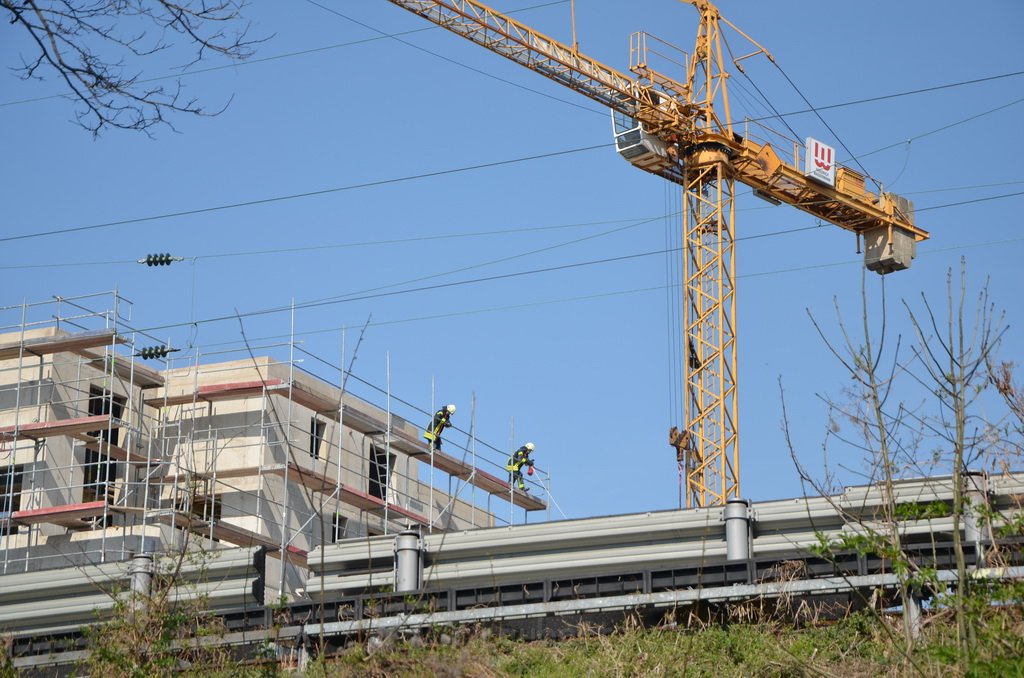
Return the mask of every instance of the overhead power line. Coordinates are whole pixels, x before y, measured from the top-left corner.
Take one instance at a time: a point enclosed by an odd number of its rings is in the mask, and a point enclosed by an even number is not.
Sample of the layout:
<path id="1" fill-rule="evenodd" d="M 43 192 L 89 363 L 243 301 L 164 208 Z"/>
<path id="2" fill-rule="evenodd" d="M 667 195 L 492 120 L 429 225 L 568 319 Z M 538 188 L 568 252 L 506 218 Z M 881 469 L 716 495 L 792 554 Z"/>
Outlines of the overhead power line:
<path id="1" fill-rule="evenodd" d="M 450 169 L 320 190 L 201 208 L 196 209 L 67 228 L 0 237 L 0 242 L 20 240 L 83 231 L 100 229 L 136 223 L 165 219 L 270 203 L 397 183 L 476 170 L 565 155 L 614 146 L 612 144 L 597 145 L 543 154 Z M 1024 102 L 1022 98 L 943 126 L 908 139 L 865 153 L 860 157 L 865 157 L 906 143 L 910 141 L 926 137 L 1020 103 Z"/>
<path id="2" fill-rule="evenodd" d="M 751 121 L 755 122 L 769 120 L 777 118 L 858 105 L 937 91 L 969 85 L 977 84 L 1006 78 L 1017 77 L 1024 75 L 1024 71 L 1017 71 L 995 75 L 917 89 L 826 105 L 757 118 L 752 118 Z"/>
<path id="3" fill-rule="evenodd" d="M 584 261 L 449 282 L 397 290 L 379 291 L 340 298 L 331 298 L 304 302 L 286 306 L 280 306 L 240 313 L 150 327 L 137 331 L 146 332 L 233 320 L 244 318 L 340 304 L 462 286 L 511 279 L 533 275 L 626 261 L 667 254 L 680 251 L 681 247 L 651 251 Z M 813 230 L 823 229 L 823 225 L 818 224 L 811 226 L 794 228 L 735 238 L 734 241 L 751 240 Z M 920 211 L 958 206 L 1024 195 L 1024 191 L 916 209 Z"/>
<path id="4" fill-rule="evenodd" d="M 117 226 L 220 211 L 242 207 L 266 204 L 392 184 L 427 178 L 454 174 L 481 169 L 490 168 L 567 155 L 609 147 L 613 145 L 608 143 L 486 163 L 400 177 L 305 192 L 239 202 L 147 216 L 87 225 L 22 234 L 0 238 L 0 242 L 4 242 L 77 232 L 108 228 Z"/>
<path id="5" fill-rule="evenodd" d="M 192 69 L 185 72 L 157 76 L 136 81 L 139 85 L 167 80 L 178 80 L 190 76 L 226 70 L 236 70 L 242 67 L 301 56 L 374 42 L 396 37 L 437 30 L 435 25 L 389 34 L 381 34 L 374 37 L 323 46 L 259 58 L 251 58 L 223 65 Z M 68 97 L 72 92 L 54 94 L 0 103 L 0 108 Z M 556 5 L 564 4 L 570 0 L 558 0 L 526 7 L 507 13 L 512 15 Z M 572 105 L 577 104 L 559 99 Z"/>
<path id="6" fill-rule="evenodd" d="M 920 208 L 915 208 L 915 212 L 920 212 L 938 209 L 990 201 L 997 200 L 1024 195 L 1024 190 L 1018 192 L 1010 193 L 987 197 L 937 205 Z"/>
<path id="7" fill-rule="evenodd" d="M 663 291 L 667 288 L 677 287 L 681 284 L 677 282 L 672 284 L 622 290 L 505 305 L 488 307 L 386 320 L 379 320 L 368 323 L 366 327 L 377 327 L 453 318 L 479 314 L 514 310 L 581 301 L 586 301 L 632 294 Z M 755 278 L 819 269 L 861 264 L 861 259 L 849 259 L 840 261 L 741 274 L 737 276 L 738 279 Z M 920 251 L 918 256 L 927 256 L 945 252 L 1013 244 L 1024 242 L 1024 237 L 1001 240 L 960 244 L 942 248 L 932 248 Z M 348 329 L 351 325 L 342 325 L 284 334 L 270 335 L 253 338 L 253 341 L 268 341 L 332 333 Z M 215 342 L 202 345 L 206 350 L 233 345 L 236 342 Z M 188 326 L 192 323 L 180 323 L 176 325 L 165 326 L 155 329 L 162 329 Z M 132 330 L 140 333 L 144 330 Z"/>
<path id="8" fill-rule="evenodd" d="M 343 249 L 450 239 L 461 239 L 494 235 L 527 233 L 624 223 L 635 225 L 677 216 L 677 213 L 669 213 L 654 217 L 635 217 L 631 218 L 516 228 L 509 228 L 389 239 L 343 243 L 328 243 L 302 247 L 235 251 L 187 256 L 183 259 L 194 262 L 211 259 L 269 255 L 277 256 L 284 254 Z M 0 270 L 22 270 L 48 268 L 84 267 L 137 264 L 137 259 L 121 259 L 117 260 L 52 262 L 37 264 L 0 265 Z M 1020 185 L 1024 180 L 947 187 L 905 192 L 905 196 Z M 917 211 L 921 211 L 999 199 L 1021 195 L 1015 192 L 968 201 L 918 208 Z M 743 211 L 774 209 L 772 206 L 738 208 Z M 763 237 L 767 235 L 786 234 L 790 231 L 743 237 L 738 239 Z"/>
<path id="9" fill-rule="evenodd" d="M 1024 98 L 1019 98 L 1004 104 L 996 107 L 973 115 L 945 125 L 940 127 L 914 136 L 901 141 L 890 144 L 860 155 L 860 157 L 866 157 L 887 150 L 901 146 L 966 123 L 1002 110 L 1019 104 L 1024 103 Z"/>
<path id="10" fill-rule="evenodd" d="M 533 226 L 466 232 L 434 233 L 429 227 L 424 230 L 431 231 L 430 235 L 340 243 L 326 243 L 301 247 L 232 251 L 207 254 L 196 254 L 184 258 L 193 262 L 215 259 L 268 255 L 277 257 L 283 254 L 289 254 L 390 245 L 406 245 L 419 242 L 434 242 L 452 239 L 461 239 L 497 235 L 522 234 L 637 222 L 665 218 L 663 215 L 655 217 L 636 217 L 625 219 L 614 219 L 543 226 Z M 68 266 L 83 266 L 116 265 L 137 263 L 136 259 L 122 259 L 103 261 L 52 262 L 42 264 L 20 264 L 0 266 L 0 270 L 44 268 L 58 268 Z"/>

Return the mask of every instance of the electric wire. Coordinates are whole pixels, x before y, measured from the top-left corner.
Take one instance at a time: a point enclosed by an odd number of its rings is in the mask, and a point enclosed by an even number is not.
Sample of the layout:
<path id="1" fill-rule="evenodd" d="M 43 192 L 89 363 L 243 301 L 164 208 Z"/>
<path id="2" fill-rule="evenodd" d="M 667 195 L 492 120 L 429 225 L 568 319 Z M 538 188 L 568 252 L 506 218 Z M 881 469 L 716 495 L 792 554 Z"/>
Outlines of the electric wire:
<path id="1" fill-rule="evenodd" d="M 539 274 L 640 259 L 659 255 L 664 256 L 665 249 L 656 250 L 583 261 L 467 279 L 398 290 L 384 291 L 338 299 L 320 300 L 254 310 L 243 313 L 236 313 L 224 316 L 217 316 L 193 321 L 158 325 L 139 330 L 148 332 L 179 327 L 220 322 L 227 320 L 286 312 L 295 309 L 314 308 L 370 299 L 388 297 L 502 280 L 507 280 Z M 824 224 L 819 223 L 812 226 L 800 227 L 734 238 L 735 242 L 751 240 L 825 228 Z M 917 209 L 918 212 L 964 205 L 1024 195 L 1024 191 L 957 202 Z"/>
<path id="2" fill-rule="evenodd" d="M 220 252 L 211 254 L 198 254 L 185 257 L 186 260 L 193 262 L 226 258 L 234 258 L 256 256 L 278 256 L 282 254 L 288 254 L 391 245 L 405 245 L 410 243 L 513 234 L 521 234 L 634 222 L 662 217 L 633 217 L 626 219 L 615 219 L 544 226 L 533 226 L 455 233 L 342 243 L 326 243 L 313 246 Z M 85 262 L 58 262 L 42 264 L 24 264 L 0 266 L 0 270 L 44 268 L 57 268 L 69 266 L 80 266 L 138 264 L 137 258 L 116 260 Z"/>
<path id="3" fill-rule="evenodd" d="M 920 195 L 934 193 L 946 193 L 956 191 L 973 190 L 981 188 L 990 188 L 1024 184 L 1024 180 L 1012 180 L 1012 181 L 988 183 L 989 184 L 978 184 L 954 187 L 950 187 L 931 189 L 925 189 L 903 193 L 905 195 Z"/>
<path id="4" fill-rule="evenodd" d="M 0 242 L 5 242 L 100 229 L 159 220 L 214 212 L 243 207 L 267 204 L 399 183 L 432 177 L 444 176 L 481 169 L 504 166 L 536 160 L 556 157 L 610 147 L 614 145 L 606 143 L 591 146 L 565 150 L 448 169 L 337 187 L 238 202 L 120 220 L 80 226 L 27 233 L 4 237 L 0 237 Z"/>
<path id="5" fill-rule="evenodd" d="M 184 77 L 226 70 L 235 70 L 241 67 L 284 59 L 375 42 L 398 36 L 404 36 L 437 30 L 439 26 L 428 26 L 390 34 L 382 34 L 374 37 L 351 41 L 258 58 L 251 58 L 232 63 L 190 70 L 178 73 L 136 80 L 137 85 L 168 80 L 179 80 Z M 0 108 L 48 100 L 66 98 L 71 92 L 61 93 L 5 102 L 0 102 Z M 564 4 L 569 0 L 557 0 L 510 11 L 506 14 L 512 15 L 556 5 Z M 565 103 L 576 105 L 571 102 L 559 99 Z"/>
<path id="6" fill-rule="evenodd" d="M 445 319 L 461 316 L 588 300 L 660 291 L 667 285 L 627 290 L 619 290 L 605 293 L 572 297 L 499 307 L 493 307 L 395 320 L 367 323 L 367 327 L 391 325 L 430 320 Z M 859 264 L 860 260 L 849 260 L 829 263 L 739 275 L 738 278 L 755 278 L 809 270 Z M 948 251 L 959 251 L 964 249 L 1024 242 L 1024 237 L 1004 240 L 953 246 L 921 252 L 925 255 Z M 306 336 L 344 331 L 348 326 L 342 326 L 308 331 L 293 332 L 287 335 L 278 335 L 256 338 L 252 341 L 264 341 L 286 338 L 292 340 L 297 336 Z M 387 396 L 424 416 L 429 416 L 430 412 L 387 391 Z M 342 368 L 297 345 L 296 349 L 334 370 L 342 372 Z M 369 388 L 381 394 L 386 393 L 381 387 L 349 371 L 348 376 Z M 483 440 L 477 439 L 477 442 L 497 453 L 504 454 L 503 451 Z M 223 342 L 219 344 L 211 344 L 206 347 L 215 347 L 228 344 Z"/>
<path id="7" fill-rule="evenodd" d="M 351 378 L 381 395 L 385 395 L 392 400 L 401 404 L 411 409 L 424 417 L 428 417 L 432 415 L 431 410 L 426 410 L 398 396 L 367 380 L 360 377 L 351 371 L 347 371 L 347 375 Z M 296 347 L 299 351 L 336 371 L 340 371 L 339 367 L 300 347 Z M 475 436 L 476 442 L 491 450 L 504 456 L 507 452 Z M 463 433 L 468 433 L 454 424 L 452 428 Z M 375 324 L 370 323 L 366 326 L 372 326 Z"/>
<path id="8" fill-rule="evenodd" d="M 933 209 L 937 209 L 941 208 L 974 203 L 987 201 L 988 200 L 993 200 L 1002 198 L 1011 197 L 1024 194 L 1024 191 L 1021 192 L 1008 194 L 1000 196 L 991 196 L 986 198 L 982 198 L 974 200 L 969 200 L 952 203 L 949 203 L 945 205 L 938 205 L 930 207 L 923 208 L 919 208 L 918 211 L 925 211 Z M 309 2 L 335 14 L 339 14 L 339 16 L 345 16 L 326 8 L 311 0 L 306 0 Z M 823 110 L 827 108 L 833 108 L 839 105 L 833 105 L 835 106 L 821 107 L 818 109 L 813 108 L 809 109 L 817 114 L 819 110 Z M 751 277 L 761 275 L 765 275 L 768 273 L 762 273 L 758 274 L 752 274 L 736 276 L 740 278 Z M 811 268 L 817 268 L 821 266 L 806 266 L 799 269 L 788 269 L 791 270 L 805 270 Z M 888 97 L 876 97 L 876 98 L 865 100 L 858 102 L 852 102 L 855 103 L 862 103 L 865 101 L 872 101 L 877 100 Z M 913 93 L 928 91 L 932 91 L 938 88 L 927 88 L 929 89 L 918 90 Z M 923 136 L 937 132 L 952 126 L 954 125 L 950 125 L 945 128 L 941 128 L 932 132 L 927 133 Z M 228 254 L 222 256 L 242 256 L 245 254 Z M 892 146 L 897 146 L 904 143 L 909 143 L 909 139 L 908 141 L 896 143 Z M 763 237 L 766 235 L 775 235 L 773 234 L 762 234 L 758 236 L 751 236 L 754 237 Z M 1015 239 L 1008 241 L 999 241 L 1002 242 L 1015 242 L 1021 239 Z M 479 264 L 468 268 L 474 268 L 488 264 Z M 19 238 L 2 238 L 1 240 L 6 240 L 17 239 Z M 981 80 L 969 81 L 970 82 L 978 82 L 983 81 L 987 79 L 979 79 Z M 805 102 L 807 102 L 810 107 L 810 105 L 805 96 L 804 98 L 801 92 L 801 97 L 803 97 Z M 858 159 L 857 164 L 860 166 L 862 170 L 864 169 Z M 796 89 L 795 83 L 794 85 L 790 79 L 790 84 Z M 514 257 L 510 257 L 508 258 L 499 260 L 497 261 L 502 261 L 506 260 L 510 258 L 516 258 Z M 1024 101 L 1024 99 L 1022 99 L 1012 103 L 1019 103 L 1020 101 Z M 794 231 L 784 231 L 779 233 L 788 233 Z M 584 109 L 593 112 L 597 112 L 592 109 Z M 822 118 L 822 122 L 828 127 L 828 125 Z M 1000 108 L 1005 108 L 1005 107 L 1014 104 L 1009 104 Z M 792 229 L 795 230 L 810 230 L 808 229 Z M 439 57 L 446 60 L 450 61 L 452 60 L 447 59 L 443 57 Z M 406 284 L 404 283 L 396 283 L 395 285 Z M 488 75 L 490 74 L 482 73 L 490 77 L 495 77 Z M 961 121 L 961 123 L 953 123 L 956 124 L 960 124 L 967 121 Z M 468 269 L 459 269 L 460 271 L 469 270 Z M 737 238 L 737 240 L 741 240 L 746 238 Z M 463 65 L 456 62 L 452 61 L 458 65 Z M 993 76 L 996 77 L 1008 77 L 1006 76 Z M 409 45 L 411 46 L 420 49 L 414 45 Z M 386 35 L 382 37 L 394 37 L 392 36 L 386 36 Z M 973 116 L 978 117 L 985 114 L 979 114 L 979 116 Z M 304 194 L 307 195 L 316 195 L 315 194 Z M 230 317 L 240 317 L 236 315 Z M 490 447 L 487 443 L 483 443 L 489 447 Z M 407 291 L 416 291 L 414 290 L 404 290 Z M 550 4 L 558 4 L 556 3 L 547 3 Z M 428 29 L 419 29 L 422 30 L 430 30 Z M 774 107 L 772 107 L 772 110 L 775 111 Z M 877 151 L 873 151 L 872 153 L 879 152 Z M 635 255 L 638 256 L 646 256 L 644 255 Z M 613 261 L 611 260 L 602 260 L 605 261 Z M 522 86 L 516 85 L 518 88 Z M 405 41 L 398 40 L 404 43 Z M 844 143 L 843 145 L 845 149 L 846 148 Z M 470 281 L 462 281 L 465 282 L 472 282 Z M 410 31 L 413 32 L 419 32 L 417 31 Z M 1018 75 L 1016 74 L 1009 74 L 1012 75 Z M 785 77 L 789 80 L 788 76 Z M 510 84 L 516 84 L 514 83 L 507 83 Z M 831 128 L 828 129 L 832 132 Z M 258 204 L 256 203 L 249 203 L 252 204 Z M 623 257 L 626 258 L 632 258 L 630 257 Z M 657 289 L 655 288 L 648 288 L 651 289 Z M 604 295 L 597 295 L 600 296 L 606 296 Z M 364 23 L 359 25 L 365 25 Z M 435 54 L 434 56 L 440 56 Z M 475 68 L 470 70 L 476 70 Z M 507 80 L 502 82 L 508 82 Z M 965 82 L 960 84 L 966 84 Z M 527 87 L 522 89 L 528 89 Z M 559 99 L 557 100 L 565 102 Z M 821 117 L 819 114 L 819 120 Z M 338 190 L 344 190 L 343 188 Z M 127 221 L 122 223 L 128 223 Z M 537 251 L 543 251 L 542 249 Z M 841 263 L 847 263 L 846 261 Z M 418 281 L 423 279 L 417 279 Z M 360 381 L 364 381 L 361 378 Z M 1001 110 L 999 109 L 993 109 L 996 110 Z M 793 115 L 791 114 L 785 114 L 788 115 Z M 878 149 L 881 150 L 886 150 L 884 149 Z M 593 237 L 598 237 L 596 236 L 590 236 Z M 936 250 L 939 251 L 944 251 L 942 250 Z M 556 269 L 550 269 L 553 270 L 558 270 Z M 161 326 L 164 327 L 169 327 L 167 326 Z M 408 42 L 404 44 L 409 44 Z M 426 49 L 422 51 L 427 51 Z M 783 72 L 784 76 L 786 74 Z M 988 78 L 989 80 L 993 78 Z M 535 91 L 534 89 L 530 91 Z M 555 98 L 554 96 L 550 98 Z M 790 128 L 791 132 L 793 130 Z M 299 197 L 304 197 L 303 195 Z M 177 214 L 173 216 L 178 216 Z M 628 228 L 627 226 L 623 228 Z M 815 226 L 811 228 L 816 228 Z M 380 287 L 376 289 L 381 289 Z M 192 324 L 191 322 L 187 324 Z M 357 379 L 359 377 L 354 377 Z M 379 388 L 378 386 L 374 388 Z M 496 449 L 495 447 L 491 449 Z M 838 136 L 835 137 L 838 139 Z M 500 78 L 496 78 L 500 80 Z M 974 118 L 970 118 L 969 120 Z M 891 148 L 891 146 L 887 148 Z M 617 260 L 618 258 L 614 259 Z M 344 17 L 347 18 L 349 17 Z M 384 38 L 379 38 L 382 39 Z M 756 89 L 756 84 L 755 87 Z M 760 89 L 759 92 L 760 94 Z M 763 93 L 762 96 L 763 98 Z M 546 96 L 548 95 L 543 95 Z M 787 126 L 788 128 L 788 123 Z M 849 153 L 848 149 L 847 150 Z M 856 161 L 856 156 L 855 159 Z M 620 230 L 622 229 L 617 229 Z M 546 269 L 541 269 L 544 270 Z M 435 276 L 430 276 L 433 277 Z M 383 324 L 385 323 L 380 323 Z M 363 382 L 366 383 L 368 382 Z"/>
<path id="9" fill-rule="evenodd" d="M 545 273 L 638 259 L 663 254 L 663 250 L 651 251 L 559 265 L 455 281 L 398 290 L 384 291 L 338 299 L 322 300 L 298 303 L 293 306 L 279 306 L 228 315 L 196 320 L 191 323 L 171 323 L 144 328 L 147 332 L 189 325 L 207 324 L 245 317 L 250 317 L 280 313 L 294 309 L 299 310 L 400 295 L 510 279 Z"/>
<path id="10" fill-rule="evenodd" d="M 862 153 L 860 157 L 866 157 L 906 144 L 952 128 L 1005 109 L 1024 102 L 1024 98 L 1020 98 L 999 106 L 943 126 L 898 142 L 884 146 L 866 153 Z"/>
<path id="11" fill-rule="evenodd" d="M 386 320 L 379 320 L 369 323 L 367 327 L 381 327 L 429 321 L 442 320 L 481 314 L 503 312 L 566 303 L 594 300 L 626 295 L 664 291 L 668 284 L 648 287 L 636 288 L 514 304 L 479 308 Z M 737 279 L 757 278 L 805 271 L 817 269 L 862 264 L 862 260 L 858 258 L 815 265 L 803 265 L 795 267 L 747 273 L 737 275 Z M 966 243 L 937 248 L 922 249 L 917 256 L 923 257 L 946 252 L 1014 244 L 1024 242 L 1024 237 L 974 243 Z M 350 329 L 356 325 L 344 325 L 297 332 L 293 336 L 311 336 L 334 333 L 344 330 Z M 287 339 L 291 334 L 279 334 L 256 337 L 253 341 L 269 341 Z M 204 344 L 205 349 L 237 345 L 234 341 L 229 341 Z M 190 323 L 179 323 L 180 328 Z"/>
<path id="12" fill-rule="evenodd" d="M 965 205 L 1009 198 L 1024 195 L 1023 191 L 1004 194 L 960 201 L 918 208 L 914 208 L 916 212 L 920 212 Z"/>
<path id="13" fill-rule="evenodd" d="M 279 254 L 396 244 L 429 240 L 458 239 L 491 235 L 524 233 L 630 222 L 637 225 L 655 220 L 677 217 L 682 213 L 677 210 L 655 217 L 637 217 L 626 219 L 596 221 L 512 229 L 499 229 L 461 233 L 441 234 L 428 236 L 347 243 L 326 244 L 308 247 L 224 252 L 214 254 L 186 256 L 186 260 L 194 262 L 211 259 Z M 74 262 L 69 261 L 38 264 L 0 265 L 0 270 L 19 270 L 76 267 L 88 267 L 106 265 L 138 265 L 137 259 L 123 259 L 102 261 Z M 1024 180 L 1007 181 L 904 192 L 906 196 L 980 189 L 1024 184 Z M 981 198 L 974 201 L 979 202 L 1017 196 L 1017 192 Z M 969 201 L 919 208 L 915 211 L 921 211 L 973 202 Z M 774 209 L 774 206 L 740 208 L 736 211 L 748 211 Z M 671 184 L 666 190 L 672 190 Z"/>
<path id="14" fill-rule="evenodd" d="M 314 0 L 304 0 L 308 3 L 357 25 L 361 26 L 416 50 L 430 55 L 451 64 L 497 81 L 573 107 L 591 113 L 605 116 L 607 113 L 588 106 L 558 97 L 495 75 L 427 49 L 388 33 L 319 3 Z"/>
<path id="15" fill-rule="evenodd" d="M 192 255 L 183 258 L 193 263 L 208 260 L 257 256 L 279 256 L 283 254 L 290 254 L 389 245 L 406 245 L 411 243 L 480 237 L 494 235 L 521 234 L 614 224 L 645 222 L 662 218 L 663 217 L 635 217 L 627 219 L 602 220 L 543 226 L 431 235 L 382 240 L 327 244 L 304 247 L 267 249 Z M 42 264 L 1 265 L 0 270 L 50 268 L 58 268 L 75 266 L 84 267 L 103 265 L 136 265 L 140 262 L 136 259 L 83 262 L 54 262 Z"/>
<path id="16" fill-rule="evenodd" d="M 509 164 L 609 147 L 614 144 L 602 145 L 570 149 L 553 153 L 450 169 L 441 171 L 335 188 L 263 199 L 177 212 L 76 227 L 72 227 L 5 237 L 0 237 L 0 242 L 4 242 L 81 231 L 92 230 L 130 224 L 197 214 L 314 196 L 334 192 L 338 192 L 451 174 Z M 917 139 L 934 134 L 1024 101 L 1020 99 L 988 111 L 980 113 L 912 138 Z M 901 141 L 861 155 L 864 157 L 906 143 Z M 757 85 L 751 82 L 755 89 Z M 791 133 L 796 134 L 790 127 Z"/>
<path id="17" fill-rule="evenodd" d="M 446 271 L 419 277 L 372 288 L 365 289 L 350 293 L 314 300 L 318 302 L 325 301 L 343 300 L 355 295 L 360 295 L 409 284 L 412 284 L 472 270 L 529 256 L 558 249 L 624 231 L 659 220 L 660 216 L 630 223 L 621 227 L 604 231 L 568 241 L 531 250 Z"/>
<path id="18" fill-rule="evenodd" d="M 901 92 L 820 106 L 815 109 L 811 108 L 783 113 L 761 118 L 752 119 L 753 123 L 772 119 L 809 113 L 816 111 L 829 110 L 851 106 L 926 93 L 1013 77 L 1018 77 L 1024 75 L 1024 70 L 961 81 Z"/>

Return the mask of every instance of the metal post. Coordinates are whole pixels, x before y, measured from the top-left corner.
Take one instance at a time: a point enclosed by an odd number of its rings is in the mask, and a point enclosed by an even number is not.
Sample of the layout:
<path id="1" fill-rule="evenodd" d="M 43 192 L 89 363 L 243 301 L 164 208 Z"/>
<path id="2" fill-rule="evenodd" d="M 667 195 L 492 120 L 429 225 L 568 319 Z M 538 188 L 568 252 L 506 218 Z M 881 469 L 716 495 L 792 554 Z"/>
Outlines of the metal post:
<path id="1" fill-rule="evenodd" d="M 129 572 L 131 583 L 131 609 L 136 612 L 145 609 L 151 594 L 153 571 L 153 555 L 144 553 L 135 555 L 132 560 Z"/>
<path id="2" fill-rule="evenodd" d="M 509 525 L 514 525 L 514 512 L 515 508 L 514 497 L 514 486 L 511 474 L 509 471 L 508 481 L 509 485 L 509 502 L 510 504 Z M 510 450 L 515 450 L 515 426 L 514 417 L 512 417 L 510 423 Z"/>
<path id="3" fill-rule="evenodd" d="M 433 533 L 435 520 L 434 511 L 434 475 L 435 461 L 436 439 L 429 440 L 430 462 L 429 489 L 428 497 L 429 505 L 429 529 L 431 534 Z M 436 412 L 436 380 L 432 374 L 431 387 L 431 410 L 429 414 L 430 421 L 427 425 L 428 429 L 432 427 L 433 416 Z"/>
<path id="4" fill-rule="evenodd" d="M 750 501 L 743 499 L 729 499 L 726 504 L 724 511 L 724 519 L 726 526 L 727 561 L 746 560 L 750 558 L 750 528 L 749 515 Z"/>
<path id="5" fill-rule="evenodd" d="M 390 357 L 390 351 L 387 351 L 385 356 L 386 366 L 386 403 L 385 444 L 384 467 L 383 471 L 384 481 L 381 489 L 384 501 L 384 534 L 388 534 L 389 520 L 389 507 L 393 503 L 390 488 L 392 479 L 391 474 L 390 455 L 392 427 L 392 421 L 390 400 L 391 396 L 390 388 L 391 382 Z M 380 481 L 381 471 L 380 465 L 377 461 L 376 452 L 371 463 L 377 463 L 378 481 Z"/>
<path id="6" fill-rule="evenodd" d="M 278 600 L 283 600 L 285 595 L 286 575 L 289 563 L 287 547 L 291 540 L 288 535 L 289 529 L 290 511 L 289 488 L 290 490 L 289 465 L 293 452 L 292 443 L 294 385 L 295 375 L 294 371 L 295 317 L 295 303 L 293 297 L 291 305 L 289 345 L 288 401 L 284 426 L 286 440 L 284 460 L 282 506 L 281 511 L 280 572 L 278 594 Z M 265 383 L 262 391 L 265 395 L 267 387 Z"/>
<path id="7" fill-rule="evenodd" d="M 394 548 L 395 556 L 395 592 L 402 592 L 417 591 L 423 588 L 423 548 L 421 534 L 419 527 L 413 528 L 411 526 L 397 535 Z"/>

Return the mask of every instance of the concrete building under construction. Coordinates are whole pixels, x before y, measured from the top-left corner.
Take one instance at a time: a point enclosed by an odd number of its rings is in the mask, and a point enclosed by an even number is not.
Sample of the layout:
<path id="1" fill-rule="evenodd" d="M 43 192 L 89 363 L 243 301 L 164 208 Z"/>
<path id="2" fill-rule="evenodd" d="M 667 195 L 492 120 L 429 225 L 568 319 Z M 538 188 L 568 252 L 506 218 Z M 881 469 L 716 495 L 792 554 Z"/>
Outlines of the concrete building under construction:
<path id="1" fill-rule="evenodd" d="M 141 346 L 152 342 L 126 324 L 125 300 L 115 293 L 7 307 L 0 321 L 0 575 L 128 560 L 135 554 L 177 552 L 189 546 L 206 551 L 260 547 L 268 556 L 267 595 L 290 597 L 305 584 L 307 552 L 346 538 L 390 534 L 415 524 L 428 532 L 495 526 L 547 508 L 548 476 L 542 472 L 532 477 L 527 491 L 511 490 L 504 469 L 506 451 L 477 455 L 477 445 L 469 444 L 457 454 L 433 450 L 420 438 L 422 419 L 429 419 L 429 408 L 415 409 L 380 388 L 377 404 L 344 390 L 343 369 L 332 366 L 340 378 L 334 384 L 302 368 L 301 347 L 293 340 L 274 346 L 221 348 L 213 354 L 194 349 L 174 355 Z M 162 359 L 160 370 L 142 358 Z M 398 403 L 409 420 L 393 411 Z"/>

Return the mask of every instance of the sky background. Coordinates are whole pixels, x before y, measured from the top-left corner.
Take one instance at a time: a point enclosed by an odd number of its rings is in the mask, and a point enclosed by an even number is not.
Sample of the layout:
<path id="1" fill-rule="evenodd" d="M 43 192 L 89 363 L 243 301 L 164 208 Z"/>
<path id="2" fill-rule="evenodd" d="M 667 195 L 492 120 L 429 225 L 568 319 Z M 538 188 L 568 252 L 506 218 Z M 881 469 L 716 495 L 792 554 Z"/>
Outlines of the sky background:
<path id="1" fill-rule="evenodd" d="M 133 303 L 131 326 L 183 349 L 175 359 L 235 357 L 242 333 L 257 347 L 288 341 L 290 313 L 250 314 L 295 303 L 294 330 L 304 349 L 337 366 L 344 332 L 347 362 L 368 319 L 355 361 L 352 390 L 383 406 L 389 371 L 394 412 L 418 423 L 434 403 L 459 405 L 445 449 L 458 454 L 473 421 L 477 453 L 495 460 L 529 439 L 537 444 L 536 463 L 551 474 L 556 516 L 578 517 L 674 508 L 679 504 L 677 468 L 666 430 L 681 418 L 673 412 L 674 367 L 669 343 L 674 320 L 672 255 L 660 254 L 574 266 L 669 248 L 680 239 L 679 188 L 633 168 L 612 151 L 609 114 L 587 99 L 381 0 L 256 2 L 246 10 L 252 36 L 267 38 L 250 62 L 181 77 L 185 90 L 222 115 L 206 118 L 178 117 L 151 138 L 136 132 L 108 131 L 95 138 L 72 123 L 74 106 L 55 79 L 24 83 L 8 72 L 0 73 L 0 125 L 4 131 L 0 181 L 0 306 L 116 289 Z M 782 70 L 760 58 L 744 61 L 748 76 L 730 79 L 735 118 L 765 116 L 757 89 L 783 114 L 808 108 L 785 76 L 818 108 L 934 87 L 931 91 L 822 110 L 833 135 L 813 113 L 786 116 L 794 131 L 850 150 L 885 187 L 915 201 L 918 225 L 932 233 L 910 270 L 885 277 L 890 339 L 911 334 L 901 299 L 920 311 L 922 295 L 944 307 L 947 272 L 965 258 L 970 299 L 986 284 L 1009 324 L 1000 357 L 1022 361 L 1022 254 L 1024 66 L 1024 2 L 983 0 L 968 15 L 953 2 L 753 3 L 721 0 L 722 14 L 771 51 Z M 803 462 L 817 469 L 829 416 L 822 395 L 840 396 L 850 380 L 813 328 L 808 311 L 836 338 L 834 299 L 851 322 L 860 319 L 861 268 L 852 235 L 787 207 L 770 207 L 737 183 L 740 446 L 742 494 L 756 501 L 798 496 L 802 490 L 781 429 L 780 378 L 784 384 L 794 445 Z M 577 35 L 582 52 L 622 71 L 628 70 L 630 33 L 643 29 L 689 52 L 698 13 L 676 0 L 577 1 Z M 496 1 L 491 4 L 552 37 L 572 43 L 569 2 Z M 26 37 L 5 22 L 0 32 L 0 63 L 11 68 L 29 48 Z M 843 465 L 842 481 L 856 484 L 866 466 L 854 448 L 832 448 L 829 461 Z M 148 268 L 133 261 L 159 251 L 186 258 L 169 268 Z M 307 355 L 302 367 L 336 383 L 338 371 Z M 876 322 L 882 282 L 871 273 L 866 288 Z M 174 74 L 172 59 L 141 66 L 150 77 Z M 39 237 L 11 237 L 122 221 L 130 223 Z M 208 209 L 308 193 L 315 195 L 214 210 Z M 1012 73 L 1016 75 L 951 88 L 945 85 Z M 739 36 L 726 32 L 734 51 L 747 53 Z M 18 309 L 6 309 L 0 324 L 18 322 Z M 908 403 L 924 397 L 907 385 Z"/>

